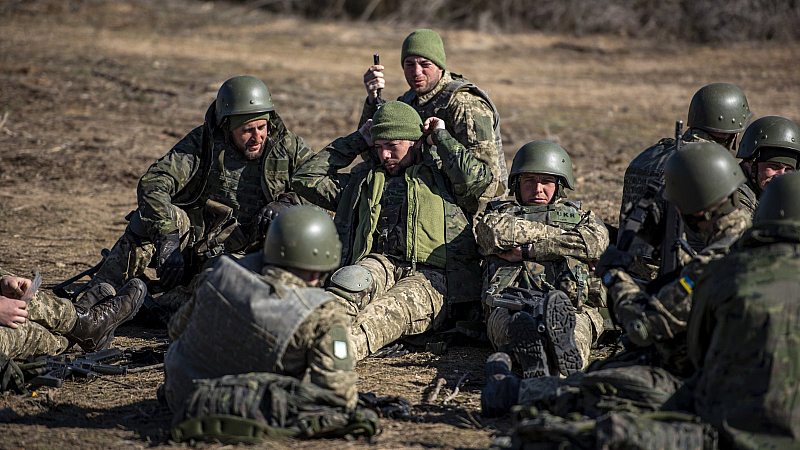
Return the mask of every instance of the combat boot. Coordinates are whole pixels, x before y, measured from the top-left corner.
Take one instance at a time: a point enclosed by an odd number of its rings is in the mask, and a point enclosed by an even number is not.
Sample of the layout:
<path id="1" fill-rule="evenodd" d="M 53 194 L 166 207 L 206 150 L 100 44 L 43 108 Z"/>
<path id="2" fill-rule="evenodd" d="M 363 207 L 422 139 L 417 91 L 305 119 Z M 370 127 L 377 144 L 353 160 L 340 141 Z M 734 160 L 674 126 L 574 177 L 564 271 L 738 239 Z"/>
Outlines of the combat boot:
<path id="1" fill-rule="evenodd" d="M 517 404 L 520 386 L 520 379 L 511 372 L 511 360 L 508 354 L 502 352 L 498 352 L 489 356 L 486 363 L 485 370 L 485 375 L 487 382 L 481 393 L 481 400 L 482 416 L 487 417 L 499 417 L 508 414 L 513 406 Z"/>
<path id="2" fill-rule="evenodd" d="M 575 310 L 569 298 L 563 292 L 555 290 L 546 295 L 544 309 L 544 327 L 549 355 L 551 356 L 551 367 L 553 372 L 557 371 L 566 376 L 582 369 L 583 361 L 574 339 L 574 332 L 576 321 Z"/>
<path id="3" fill-rule="evenodd" d="M 65 336 L 79 344 L 84 351 L 91 352 L 102 350 L 109 347 L 114 337 L 114 332 L 119 325 L 133 318 L 141 306 L 147 291 L 145 283 L 138 279 L 133 279 L 123 286 L 116 297 L 106 299 L 86 310 L 76 308 L 77 318 L 73 330 Z"/>
<path id="4" fill-rule="evenodd" d="M 83 312 L 87 311 L 95 305 L 104 300 L 115 295 L 116 293 L 113 287 L 109 283 L 100 282 L 100 283 L 92 285 L 86 288 L 74 304 L 76 310 Z"/>
<path id="5" fill-rule="evenodd" d="M 521 311 L 513 315 L 509 324 L 510 346 L 516 359 L 520 364 L 525 378 L 541 377 L 550 375 L 547 353 L 545 349 L 544 324 L 536 319 L 529 313 Z"/>

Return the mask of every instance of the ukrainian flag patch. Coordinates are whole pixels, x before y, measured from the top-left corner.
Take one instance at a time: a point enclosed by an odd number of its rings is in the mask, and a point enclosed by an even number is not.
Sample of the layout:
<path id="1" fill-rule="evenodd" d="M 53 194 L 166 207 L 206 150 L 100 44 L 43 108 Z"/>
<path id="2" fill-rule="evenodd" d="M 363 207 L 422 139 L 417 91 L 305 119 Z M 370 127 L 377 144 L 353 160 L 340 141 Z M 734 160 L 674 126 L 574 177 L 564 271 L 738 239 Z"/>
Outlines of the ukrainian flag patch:
<path id="1" fill-rule="evenodd" d="M 688 276 L 684 276 L 679 279 L 681 286 L 685 289 L 688 294 L 692 294 L 694 285 L 694 283 Z"/>

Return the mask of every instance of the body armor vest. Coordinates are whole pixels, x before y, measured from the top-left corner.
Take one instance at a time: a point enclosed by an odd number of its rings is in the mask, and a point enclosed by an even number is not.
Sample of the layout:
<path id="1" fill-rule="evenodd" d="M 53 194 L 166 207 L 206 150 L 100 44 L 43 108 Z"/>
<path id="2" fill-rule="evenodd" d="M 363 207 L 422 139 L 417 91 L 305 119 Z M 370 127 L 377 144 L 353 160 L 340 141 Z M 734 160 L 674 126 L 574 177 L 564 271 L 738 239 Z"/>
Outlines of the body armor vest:
<path id="1" fill-rule="evenodd" d="M 499 112 L 489 97 L 487 93 L 469 81 L 461 75 L 450 72 L 450 74 L 453 80 L 438 94 L 426 104 L 421 106 L 416 104 L 416 93 L 410 90 L 403 95 L 400 100 L 412 106 L 419 114 L 423 122 L 430 117 L 436 117 L 443 118 L 444 114 L 439 111 L 445 110 L 450 103 L 454 94 L 460 91 L 469 91 L 483 99 L 492 108 L 493 116 L 494 144 L 497 150 L 498 157 L 497 162 L 500 172 L 500 180 L 499 181 L 507 185 L 508 181 L 508 172 L 504 153 L 502 149 L 502 144 Z M 502 198 L 508 195 L 508 188 L 506 185 L 506 192 L 496 198 Z"/>
<path id="2" fill-rule="evenodd" d="M 200 198 L 202 205 L 209 199 L 232 208 L 232 215 L 242 227 L 247 227 L 261 208 L 268 203 L 261 184 L 263 176 L 261 159 L 249 160 L 229 145 L 221 144 L 215 148 L 213 161 L 204 190 Z"/>
<path id="3" fill-rule="evenodd" d="M 373 241 L 373 252 L 383 254 L 391 255 L 404 258 L 406 254 L 406 225 L 408 213 L 407 200 L 407 190 L 406 181 L 404 176 L 386 177 L 383 195 L 381 199 L 381 210 Z"/>
<path id="4" fill-rule="evenodd" d="M 290 340 L 298 328 L 311 312 L 333 298 L 319 288 L 289 288 L 278 282 L 273 282 L 246 269 L 229 257 L 223 256 L 213 265 L 213 270 L 198 288 L 193 313 L 189 322 L 180 337 L 170 348 L 165 361 L 168 373 L 169 388 L 184 398 L 192 391 L 192 379 L 219 377 L 223 375 L 252 372 L 282 373 L 281 361 Z"/>

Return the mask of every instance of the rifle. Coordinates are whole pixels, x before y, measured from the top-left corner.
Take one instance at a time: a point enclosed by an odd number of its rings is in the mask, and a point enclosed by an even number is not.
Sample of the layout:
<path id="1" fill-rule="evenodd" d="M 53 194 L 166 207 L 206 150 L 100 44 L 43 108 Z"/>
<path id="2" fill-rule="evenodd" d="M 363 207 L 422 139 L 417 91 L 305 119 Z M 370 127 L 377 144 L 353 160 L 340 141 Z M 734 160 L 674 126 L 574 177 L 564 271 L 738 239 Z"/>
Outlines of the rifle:
<path id="1" fill-rule="evenodd" d="M 77 376 L 91 380 L 102 374 L 112 375 L 127 374 L 127 367 L 117 365 L 105 364 L 109 362 L 116 362 L 125 357 L 122 350 L 115 348 L 111 348 L 97 352 L 84 354 L 63 354 L 58 356 L 46 357 L 42 360 L 19 365 L 20 369 L 34 372 L 38 375 L 28 383 L 32 386 L 40 386 L 61 387 L 63 380 L 71 376 Z"/>
<path id="2" fill-rule="evenodd" d="M 508 286 L 500 292 L 496 294 L 491 288 L 488 292 L 489 295 L 485 297 L 484 301 L 485 305 L 491 308 L 499 307 L 507 309 L 511 311 L 522 311 L 527 312 L 535 318 L 543 318 L 545 294 L 541 291 L 513 286 Z"/>
<path id="3" fill-rule="evenodd" d="M 374 65 L 379 65 L 380 63 L 380 57 L 378 53 L 374 54 L 373 55 L 373 59 Z M 382 89 L 377 89 L 376 94 L 376 100 L 378 100 L 378 104 L 380 104 L 381 97 L 381 93 Z"/>
<path id="4" fill-rule="evenodd" d="M 91 278 L 97 273 L 110 253 L 109 249 L 102 249 L 101 253 L 102 259 L 94 266 L 60 283 L 54 286 L 52 290 L 58 297 L 70 299 L 74 302 L 82 292 L 86 289 L 88 285 L 83 286 L 77 289 L 71 294 L 66 291 L 66 287 L 87 276 Z"/>

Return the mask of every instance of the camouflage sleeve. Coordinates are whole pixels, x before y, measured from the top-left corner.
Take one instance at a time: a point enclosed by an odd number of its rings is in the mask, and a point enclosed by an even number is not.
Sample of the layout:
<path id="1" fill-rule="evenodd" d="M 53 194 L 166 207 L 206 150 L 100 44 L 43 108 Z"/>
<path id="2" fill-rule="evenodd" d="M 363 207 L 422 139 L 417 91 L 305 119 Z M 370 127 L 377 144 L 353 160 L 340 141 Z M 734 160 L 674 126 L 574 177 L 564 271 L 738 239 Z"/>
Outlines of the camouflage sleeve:
<path id="1" fill-rule="evenodd" d="M 312 148 L 306 143 L 302 137 L 298 136 L 291 132 L 289 132 L 292 145 L 292 152 L 290 152 L 289 165 L 289 172 L 290 178 L 297 170 L 297 169 L 307 162 L 315 154 Z M 306 204 L 310 202 L 302 196 L 297 196 L 302 204 Z"/>
<path id="2" fill-rule="evenodd" d="M 323 208 L 333 211 L 337 209 L 341 193 L 350 179 L 350 173 L 339 173 L 340 170 L 351 164 L 360 153 L 368 149 L 366 141 L 357 130 L 349 136 L 338 138 L 300 166 L 293 175 L 291 183 L 292 190 L 311 202 Z"/>
<path id="3" fill-rule="evenodd" d="M 308 380 L 317 386 L 329 390 L 344 400 L 349 408 L 356 406 L 358 393 L 356 385 L 358 377 L 354 369 L 355 364 L 348 333 L 349 321 L 343 308 L 337 303 L 332 301 L 324 304 L 310 314 L 298 329 L 289 344 L 286 355 L 296 352 L 292 349 L 300 350 L 305 356 L 303 363 Z M 285 364 L 293 364 L 285 358 Z M 293 368 L 286 367 L 290 372 Z"/>
<path id="4" fill-rule="evenodd" d="M 196 301 L 196 296 L 194 293 L 187 302 L 182 305 L 174 315 L 170 318 L 168 326 L 168 333 L 171 343 L 177 340 L 183 332 L 188 324 L 193 312 Z"/>
<path id="5" fill-rule="evenodd" d="M 459 91 L 453 97 L 448 107 L 447 128 L 451 135 L 479 160 L 487 165 L 494 178 L 491 183 L 485 186 L 481 196 L 487 199 L 493 198 L 501 187 L 498 183 L 506 181 L 501 179 L 501 172 L 498 163 L 498 150 L 495 144 L 494 123 L 494 115 L 492 109 L 482 98 L 468 91 Z"/>
<path id="6" fill-rule="evenodd" d="M 176 219 L 171 213 L 170 206 L 174 195 L 182 189 L 191 178 L 199 159 L 202 143 L 202 126 L 193 130 L 174 146 L 169 152 L 154 163 L 150 167 L 140 180 L 137 191 L 138 206 L 142 221 L 152 238 L 165 235 L 178 230 Z"/>
<path id="7" fill-rule="evenodd" d="M 442 168 L 451 184 L 456 203 L 468 213 L 474 215 L 478 210 L 478 201 L 485 189 L 492 183 L 493 177 L 489 167 L 483 162 L 478 159 L 445 130 L 440 129 L 433 132 L 433 140 L 436 147 L 436 152 L 442 161 Z"/>
<path id="8" fill-rule="evenodd" d="M 485 214 L 476 224 L 475 231 L 477 241 L 484 255 L 495 254 L 524 245 L 532 244 L 532 254 L 535 259 L 550 260 L 560 256 L 569 256 L 585 261 L 598 259 L 609 244 L 609 235 L 605 226 L 593 212 L 586 212 L 579 223 L 572 229 L 568 230 L 533 221 L 502 211 L 493 211 Z"/>

